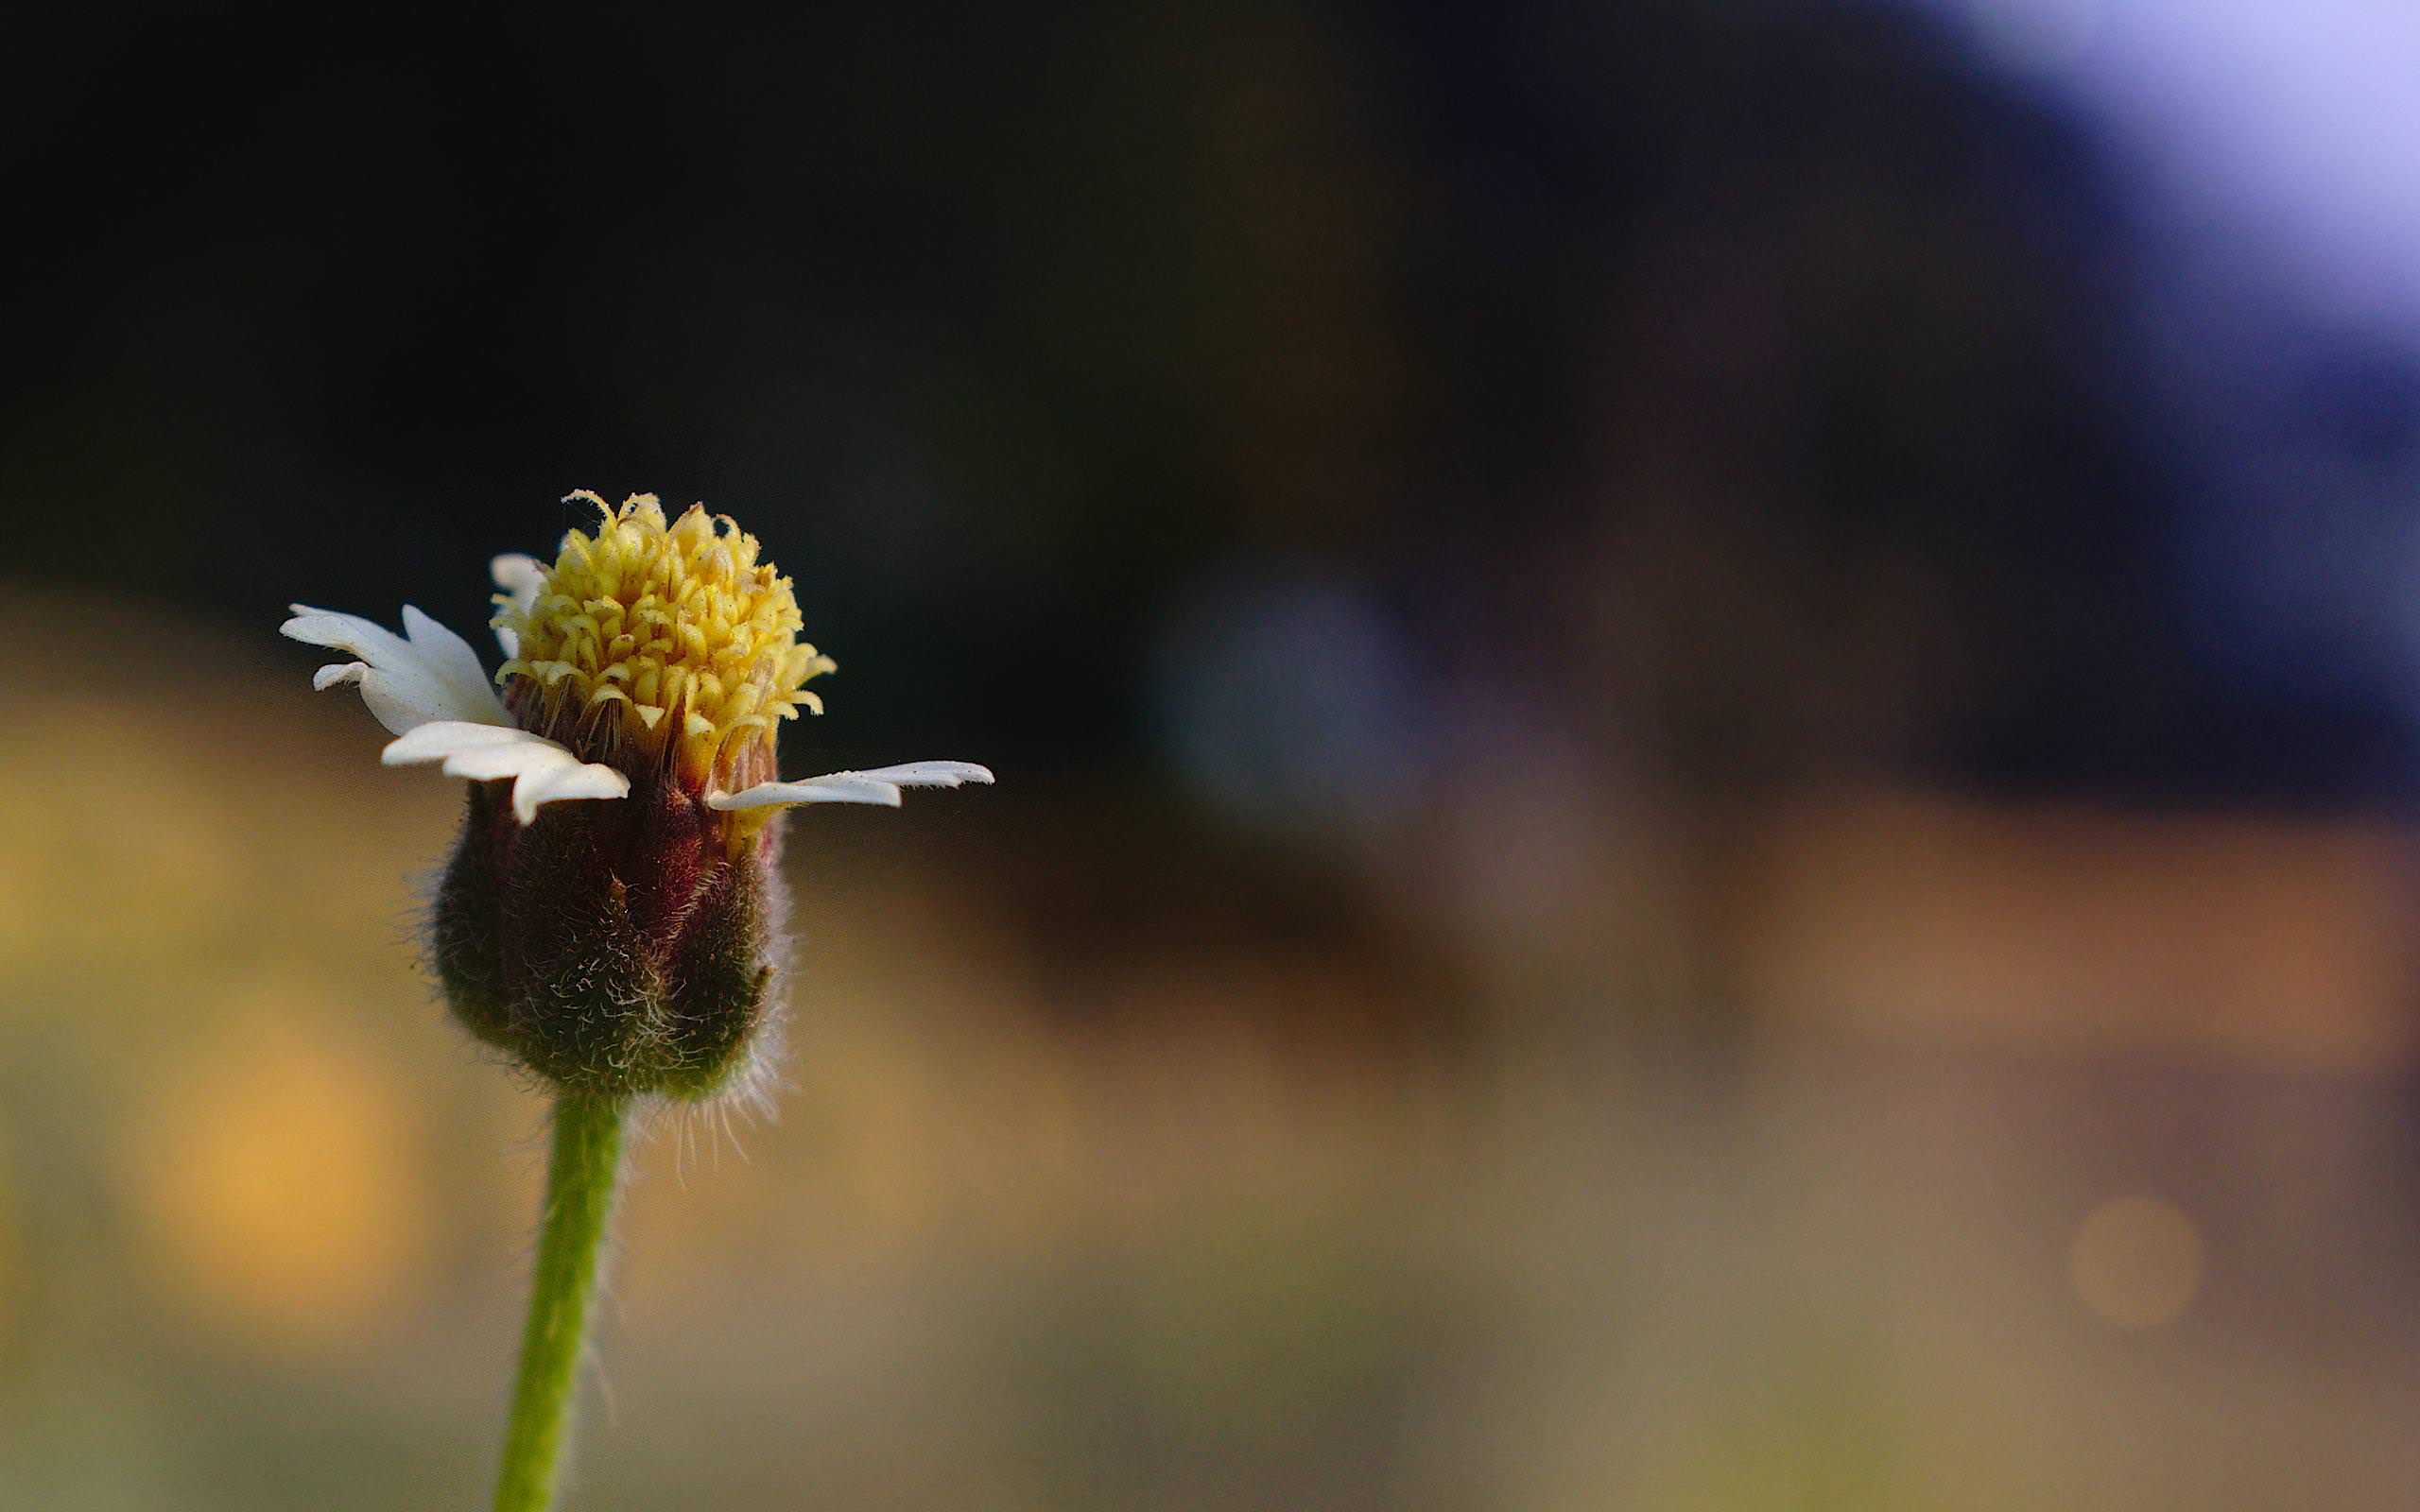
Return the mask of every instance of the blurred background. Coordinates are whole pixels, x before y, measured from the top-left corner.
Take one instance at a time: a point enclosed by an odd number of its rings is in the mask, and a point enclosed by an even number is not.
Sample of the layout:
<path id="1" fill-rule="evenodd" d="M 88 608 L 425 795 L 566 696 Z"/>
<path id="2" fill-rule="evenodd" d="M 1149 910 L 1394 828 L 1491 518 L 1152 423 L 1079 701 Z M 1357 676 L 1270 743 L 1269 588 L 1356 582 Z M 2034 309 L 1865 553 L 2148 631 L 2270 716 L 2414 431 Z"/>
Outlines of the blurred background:
<path id="1" fill-rule="evenodd" d="M 786 737 L 790 773 L 932 756 L 990 762 L 998 788 L 791 820 L 801 939 L 778 1121 L 664 1121 L 638 1160 L 569 1506 L 595 1509 L 2392 1508 L 2419 1478 L 2420 955 L 2420 16 L 2389 0 L 1939 0 L 1285 7 L 709 12 L 456 6 L 228 13 L 26 6 L 0 46 L 0 176 L 18 231 L 0 372 L 6 713 L 0 713 L 0 1507 L 415 1508 L 484 1504 L 524 1294 L 544 1109 L 449 1025 L 415 965 L 414 914 L 460 803 L 454 783 L 375 765 L 383 732 L 274 629 L 292 598 L 382 618 L 410 600 L 480 641 L 492 553 L 551 550 L 576 486 L 733 511 L 798 581 L 832 713 Z"/>

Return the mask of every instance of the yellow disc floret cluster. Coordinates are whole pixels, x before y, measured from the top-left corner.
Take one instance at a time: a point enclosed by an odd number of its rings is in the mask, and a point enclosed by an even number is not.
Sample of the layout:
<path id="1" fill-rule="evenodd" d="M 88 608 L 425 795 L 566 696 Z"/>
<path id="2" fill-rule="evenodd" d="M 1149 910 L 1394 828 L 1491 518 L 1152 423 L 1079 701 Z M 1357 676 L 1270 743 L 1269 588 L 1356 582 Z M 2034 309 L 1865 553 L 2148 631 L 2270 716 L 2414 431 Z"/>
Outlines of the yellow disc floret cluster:
<path id="1" fill-rule="evenodd" d="M 517 652 L 496 674 L 521 723 L 627 768 L 670 754 L 682 779 L 693 784 L 740 776 L 769 776 L 776 724 L 822 705 L 803 684 L 835 664 L 799 638 L 802 623 L 791 581 L 758 560 L 759 542 L 727 516 L 710 516 L 697 505 L 669 524 L 655 495 L 634 495 L 615 508 L 585 490 L 571 496 L 596 505 L 603 516 L 592 533 L 572 529 L 526 610 L 500 594 L 494 625 L 517 640 Z"/>

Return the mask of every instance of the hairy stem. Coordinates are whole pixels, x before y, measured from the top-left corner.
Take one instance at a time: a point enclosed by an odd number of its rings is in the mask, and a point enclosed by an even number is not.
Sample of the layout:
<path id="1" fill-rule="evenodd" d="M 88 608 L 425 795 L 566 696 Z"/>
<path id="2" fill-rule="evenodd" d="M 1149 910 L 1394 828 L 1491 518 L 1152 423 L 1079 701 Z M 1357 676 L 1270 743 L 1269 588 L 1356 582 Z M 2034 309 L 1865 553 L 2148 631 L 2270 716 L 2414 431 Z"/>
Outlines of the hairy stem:
<path id="1" fill-rule="evenodd" d="M 601 1250 L 615 1191 L 628 1105 L 621 1100 L 565 1091 L 557 1101 L 544 1211 L 503 1461 L 494 1503 L 495 1512 L 545 1512 L 552 1507 L 593 1297 L 598 1280 Z"/>

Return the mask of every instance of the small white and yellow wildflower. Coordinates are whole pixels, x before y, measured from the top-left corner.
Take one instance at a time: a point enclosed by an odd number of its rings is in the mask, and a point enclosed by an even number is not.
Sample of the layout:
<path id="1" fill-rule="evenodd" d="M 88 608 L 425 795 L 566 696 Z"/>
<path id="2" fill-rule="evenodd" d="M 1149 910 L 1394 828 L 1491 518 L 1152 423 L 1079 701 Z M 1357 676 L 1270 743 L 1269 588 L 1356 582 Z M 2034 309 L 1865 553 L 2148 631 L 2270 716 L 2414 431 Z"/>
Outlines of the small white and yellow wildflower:
<path id="1" fill-rule="evenodd" d="M 582 490 L 564 501 L 592 503 L 603 516 L 595 533 L 569 531 L 551 568 L 526 555 L 499 555 L 492 563 L 498 610 L 492 623 L 507 660 L 492 682 L 465 640 L 411 606 L 404 607 L 402 637 L 365 618 L 294 604 L 282 633 L 360 659 L 320 668 L 314 688 L 356 684 L 372 713 L 396 735 L 381 755 L 386 765 L 439 762 L 447 774 L 477 781 L 512 781 L 514 813 L 527 825 L 546 802 L 627 798 L 633 779 L 675 775 L 714 809 L 743 813 L 827 800 L 898 806 L 902 788 L 992 782 L 993 774 L 972 762 L 926 761 L 785 782 L 771 780 L 777 723 L 822 707 L 804 683 L 836 665 L 797 636 L 803 626 L 791 580 L 760 561 L 757 539 L 697 505 L 669 524 L 655 495 L 632 495 L 617 510 Z"/>
<path id="2" fill-rule="evenodd" d="M 775 758 L 779 723 L 822 707 L 805 683 L 835 664 L 805 642 L 792 582 L 760 560 L 757 539 L 699 506 L 669 521 L 654 495 L 634 495 L 616 507 L 584 490 L 567 497 L 599 511 L 594 529 L 568 531 L 551 566 L 519 554 L 494 558 L 495 632 L 506 660 L 492 680 L 464 639 L 408 605 L 401 636 L 361 617 L 294 605 L 284 635 L 354 657 L 319 669 L 315 688 L 352 684 L 394 737 L 381 754 L 386 765 L 431 763 L 473 783 L 463 834 L 435 896 L 431 954 L 457 1014 L 472 1030 L 565 1088 L 612 1095 L 709 1096 L 752 1066 L 756 1030 L 768 1011 L 783 908 L 774 818 L 789 806 L 824 801 L 899 805 L 904 789 L 992 782 L 993 773 L 972 762 L 926 761 L 781 782 Z"/>

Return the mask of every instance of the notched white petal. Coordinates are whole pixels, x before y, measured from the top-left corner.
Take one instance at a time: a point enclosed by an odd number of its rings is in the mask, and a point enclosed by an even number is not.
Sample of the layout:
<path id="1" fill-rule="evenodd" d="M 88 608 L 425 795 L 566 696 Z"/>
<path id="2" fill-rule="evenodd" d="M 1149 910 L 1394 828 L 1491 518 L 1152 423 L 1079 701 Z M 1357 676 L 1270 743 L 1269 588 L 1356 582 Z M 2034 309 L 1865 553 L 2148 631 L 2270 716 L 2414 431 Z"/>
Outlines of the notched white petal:
<path id="1" fill-rule="evenodd" d="M 362 617 L 295 605 L 280 631 L 290 639 L 348 653 L 361 660 L 320 668 L 313 679 L 318 690 L 350 682 L 359 686 L 365 704 L 389 730 L 401 734 L 432 719 L 504 725 L 509 719 L 465 642 L 413 608 L 404 610 L 407 636 L 400 636 Z"/>
<path id="2" fill-rule="evenodd" d="M 587 799 L 620 799 L 628 795 L 630 779 L 616 769 L 600 764 L 584 764 L 562 745 L 519 729 L 459 721 L 436 721 L 411 730 L 389 744 L 381 758 L 389 765 L 439 762 L 445 774 L 475 781 L 512 780 L 514 812 L 522 824 L 533 823 L 539 807 L 545 802 Z"/>
<path id="3" fill-rule="evenodd" d="M 706 799 L 708 806 L 718 810 L 733 811 L 819 802 L 848 802 L 897 807 L 903 802 L 901 789 L 894 784 L 859 779 L 848 774 L 838 774 L 802 782 L 756 784 L 738 793 L 711 792 Z"/>
<path id="4" fill-rule="evenodd" d="M 410 645 L 422 654 L 426 664 L 444 678 L 466 703 L 480 700 L 494 701 L 493 685 L 469 643 L 457 633 L 407 603 L 403 610 L 403 620 Z"/>
<path id="5" fill-rule="evenodd" d="M 992 784 L 995 775 L 988 768 L 977 764 L 953 761 L 923 761 L 867 770 L 852 774 L 906 787 L 955 787 L 966 784 Z"/>
<path id="6" fill-rule="evenodd" d="M 800 782 L 760 783 L 736 793 L 711 793 L 706 799 L 709 807 L 728 811 L 819 802 L 852 802 L 898 807 L 905 787 L 954 787 L 968 783 L 990 783 L 995 779 L 989 769 L 973 763 L 933 761 L 906 764 L 865 771 L 839 772 Z"/>
<path id="7" fill-rule="evenodd" d="M 443 758 L 441 769 L 447 775 L 475 781 L 491 781 L 552 773 L 569 759 L 568 753 L 513 743 L 462 748 Z"/>
<path id="8" fill-rule="evenodd" d="M 461 751 L 488 747 L 534 745 L 561 750 L 560 745 L 514 727 L 465 721 L 435 721 L 417 727 L 393 740 L 381 751 L 384 765 L 394 765 L 442 760 Z"/>
<path id="9" fill-rule="evenodd" d="M 518 553 L 496 556 L 491 562 L 491 576 L 496 587 L 507 594 L 515 610 L 526 614 L 534 603 L 544 578 L 546 568 L 533 557 Z M 510 628 L 498 626 L 494 633 L 507 660 L 519 656 L 517 635 Z"/>
<path id="10" fill-rule="evenodd" d="M 359 683 L 370 670 L 366 663 L 356 662 L 323 665 L 313 675 L 313 691 L 323 691 L 337 684 Z"/>
<path id="11" fill-rule="evenodd" d="M 544 576 L 545 568 L 535 557 L 522 553 L 497 555 L 491 562 L 492 578 L 497 588 L 510 595 L 515 607 L 526 610 L 534 600 Z"/>
<path id="12" fill-rule="evenodd" d="M 579 799 L 616 799 L 627 796 L 630 784 L 627 777 L 615 769 L 601 765 L 570 763 L 542 776 L 524 775 L 515 785 L 514 803 L 524 824 L 533 821 L 537 807 L 547 802 Z"/>

